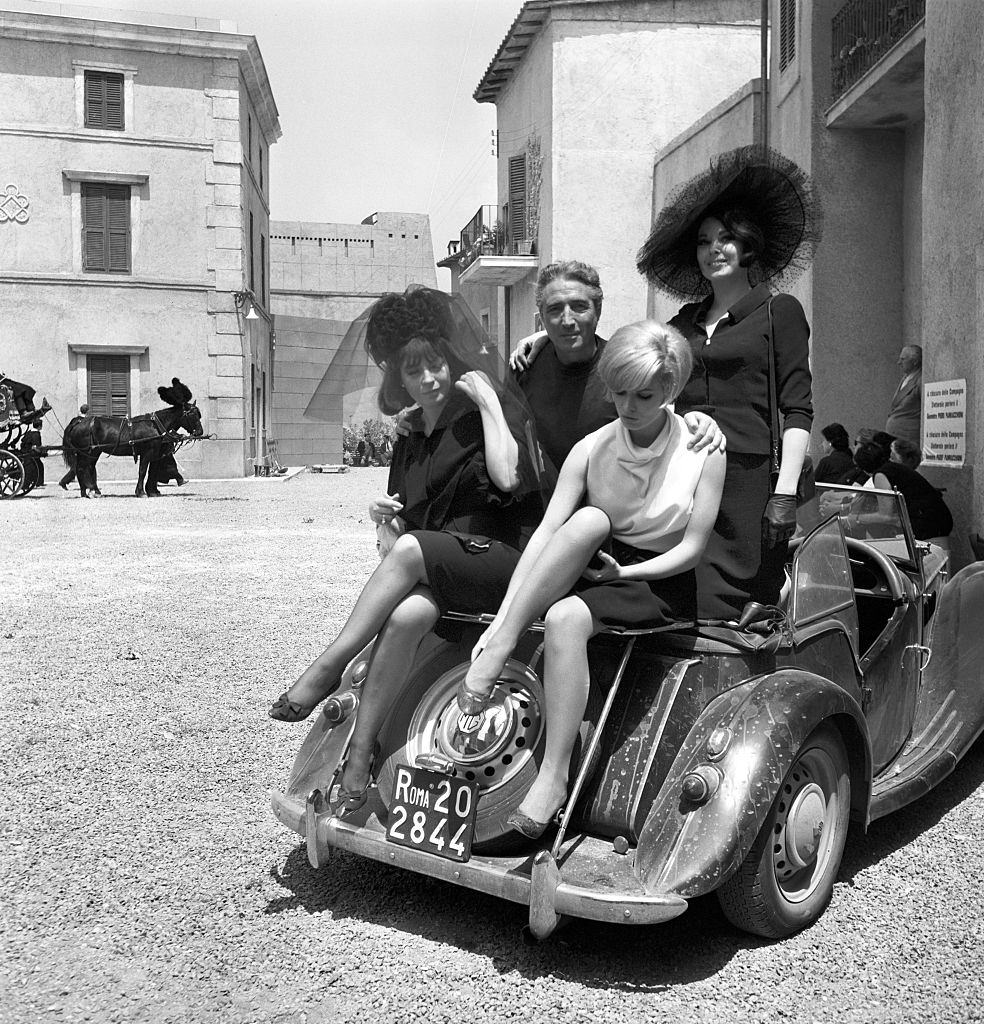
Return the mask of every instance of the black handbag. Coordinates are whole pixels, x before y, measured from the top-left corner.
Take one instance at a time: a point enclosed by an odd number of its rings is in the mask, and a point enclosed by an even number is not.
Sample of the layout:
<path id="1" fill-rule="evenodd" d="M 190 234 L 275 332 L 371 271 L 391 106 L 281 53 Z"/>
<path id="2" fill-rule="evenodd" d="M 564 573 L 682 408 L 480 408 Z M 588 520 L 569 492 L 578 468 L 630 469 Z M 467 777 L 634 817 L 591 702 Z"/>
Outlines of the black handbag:
<path id="1" fill-rule="evenodd" d="M 774 492 L 780 469 L 780 437 L 779 412 L 775 363 L 774 328 L 772 307 L 773 297 L 767 300 L 768 331 L 768 362 L 770 417 L 770 466 L 771 488 Z M 815 525 L 819 520 L 819 511 L 813 462 L 808 453 L 804 458 L 803 465 L 798 479 L 796 492 L 797 506 L 797 518 L 803 526 Z"/>

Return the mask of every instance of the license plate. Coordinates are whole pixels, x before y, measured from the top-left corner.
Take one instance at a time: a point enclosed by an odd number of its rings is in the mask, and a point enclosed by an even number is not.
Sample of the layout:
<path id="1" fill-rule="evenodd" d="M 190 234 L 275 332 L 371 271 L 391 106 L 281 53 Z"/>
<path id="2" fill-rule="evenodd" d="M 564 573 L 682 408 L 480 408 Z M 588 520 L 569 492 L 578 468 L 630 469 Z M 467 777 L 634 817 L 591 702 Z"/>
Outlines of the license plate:
<path id="1" fill-rule="evenodd" d="M 421 850 L 452 860 L 466 862 L 470 857 L 477 807 L 478 784 L 432 770 L 401 765 L 396 768 L 393 798 L 389 810 L 389 822 L 386 834 L 387 841 L 409 848 Z"/>

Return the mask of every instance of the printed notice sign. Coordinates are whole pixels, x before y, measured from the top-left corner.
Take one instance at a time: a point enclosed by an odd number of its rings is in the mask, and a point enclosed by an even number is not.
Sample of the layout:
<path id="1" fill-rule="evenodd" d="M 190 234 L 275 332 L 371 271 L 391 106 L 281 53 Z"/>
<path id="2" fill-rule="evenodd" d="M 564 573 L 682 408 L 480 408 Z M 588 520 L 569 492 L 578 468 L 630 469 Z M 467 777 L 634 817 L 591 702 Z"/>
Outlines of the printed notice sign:
<path id="1" fill-rule="evenodd" d="M 966 453 L 966 379 L 924 383 L 922 409 L 923 465 L 942 466 L 956 468 L 964 466 Z"/>

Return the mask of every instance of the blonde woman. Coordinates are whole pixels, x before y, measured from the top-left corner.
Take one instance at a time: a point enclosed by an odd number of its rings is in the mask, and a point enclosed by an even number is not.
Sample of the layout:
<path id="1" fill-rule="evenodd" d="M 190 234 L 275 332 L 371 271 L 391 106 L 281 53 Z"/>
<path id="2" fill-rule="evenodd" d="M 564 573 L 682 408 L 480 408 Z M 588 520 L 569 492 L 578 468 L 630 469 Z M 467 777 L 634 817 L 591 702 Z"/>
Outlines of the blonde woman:
<path id="1" fill-rule="evenodd" d="M 571 752 L 586 706 L 589 681 L 586 642 L 605 625 L 659 625 L 682 619 L 693 621 L 697 615 L 695 570 L 717 515 L 726 470 L 723 453 L 688 450 L 689 431 L 681 418 L 668 408 L 692 373 L 690 346 L 678 331 L 653 321 L 642 321 L 616 330 L 601 356 L 597 371 L 611 394 L 619 418 L 577 442 L 565 461 L 544 518 L 521 557 L 495 619 L 476 647 L 474 659 L 457 697 L 463 714 L 477 715 L 488 705 L 498 675 L 521 635 L 545 611 L 546 748 L 537 779 L 508 824 L 529 838 L 538 838 L 566 799 Z"/>

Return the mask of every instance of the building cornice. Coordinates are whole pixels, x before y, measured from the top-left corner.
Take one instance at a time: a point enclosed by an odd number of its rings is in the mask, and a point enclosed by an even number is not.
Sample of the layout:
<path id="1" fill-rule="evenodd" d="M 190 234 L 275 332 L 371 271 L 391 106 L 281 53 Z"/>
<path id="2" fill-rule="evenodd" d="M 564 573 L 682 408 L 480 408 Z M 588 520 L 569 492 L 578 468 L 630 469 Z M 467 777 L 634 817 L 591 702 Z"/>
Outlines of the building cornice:
<path id="1" fill-rule="evenodd" d="M 129 49 L 174 55 L 236 60 L 268 145 L 277 141 L 282 135 L 278 113 L 263 60 L 255 36 L 201 29 L 181 28 L 93 20 L 79 17 L 0 11 L 0 36 L 24 41 L 110 48 L 114 50 Z"/>

